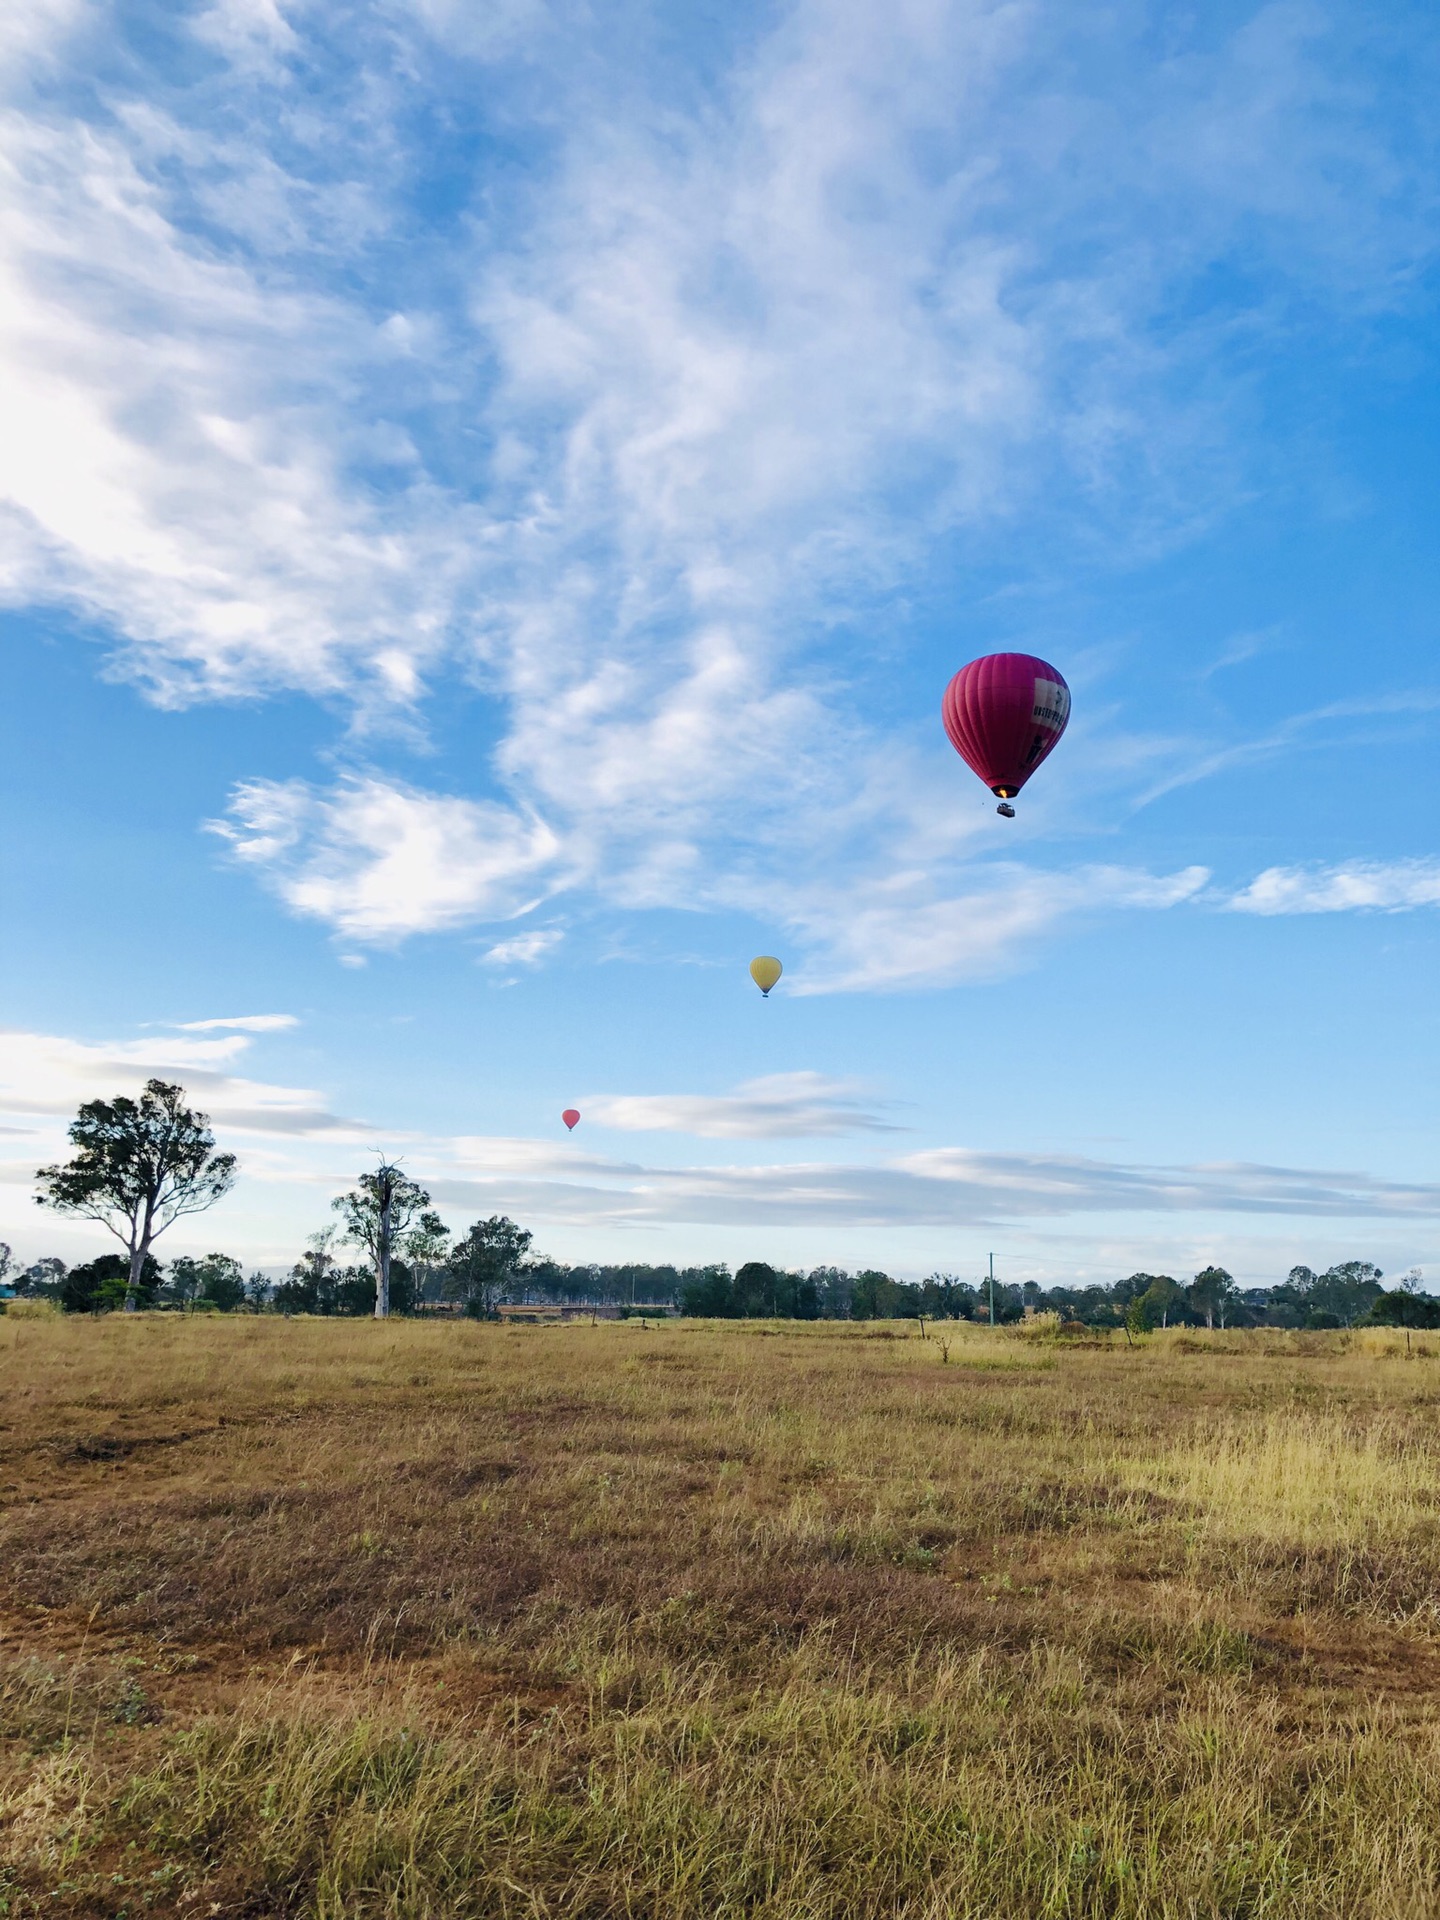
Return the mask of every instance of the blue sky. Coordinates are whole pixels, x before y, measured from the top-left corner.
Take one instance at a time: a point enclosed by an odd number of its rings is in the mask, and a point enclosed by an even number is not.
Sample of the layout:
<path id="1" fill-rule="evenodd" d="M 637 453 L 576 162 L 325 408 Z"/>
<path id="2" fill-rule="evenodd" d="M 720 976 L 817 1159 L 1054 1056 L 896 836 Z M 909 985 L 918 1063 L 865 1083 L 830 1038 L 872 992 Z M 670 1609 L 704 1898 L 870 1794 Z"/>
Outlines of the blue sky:
<path id="1" fill-rule="evenodd" d="M 0 631 L 3 635 L 0 1231 L 27 1255 L 99 1245 L 34 1208 L 30 1180 L 78 1101 L 159 1072 L 187 1084 L 245 1168 L 235 1196 L 173 1244 L 284 1266 L 377 1147 L 402 1155 L 454 1224 L 503 1209 L 567 1258 L 777 1260 L 975 1274 L 993 1247 L 1012 1277 L 1099 1278 L 1220 1261 L 1251 1283 L 1352 1255 L 1440 1274 L 1435 911 L 1440 904 L 1435 98 L 1440 31 L 1421 5 L 1069 6 L 820 0 L 756 7 L 222 0 L 212 6 L 29 0 L 0 53 Z M 1070 732 L 1006 823 L 943 738 L 939 695 L 958 665 L 1000 647 L 1054 659 L 1075 694 Z M 762 1003 L 744 969 L 757 950 L 785 958 L 783 985 Z"/>

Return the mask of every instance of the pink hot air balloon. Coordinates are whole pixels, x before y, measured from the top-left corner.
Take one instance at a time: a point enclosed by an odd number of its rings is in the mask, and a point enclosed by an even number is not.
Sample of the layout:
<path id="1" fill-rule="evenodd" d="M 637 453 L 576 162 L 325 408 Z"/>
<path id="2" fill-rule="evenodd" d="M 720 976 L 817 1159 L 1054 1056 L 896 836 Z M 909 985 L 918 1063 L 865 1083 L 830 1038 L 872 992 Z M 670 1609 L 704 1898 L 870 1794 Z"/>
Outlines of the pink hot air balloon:
<path id="1" fill-rule="evenodd" d="M 976 659 L 957 672 L 946 689 L 942 707 L 944 726 L 954 748 L 1002 803 L 998 811 L 1013 818 L 1009 803 L 1060 740 L 1070 714 L 1070 692 L 1059 670 L 1034 655 L 1001 652 Z"/>
<path id="2" fill-rule="evenodd" d="M 562 1113 L 562 1119 L 568 1130 L 573 1130 L 581 1118 L 580 1112 L 572 1108 L 567 1108 Z"/>

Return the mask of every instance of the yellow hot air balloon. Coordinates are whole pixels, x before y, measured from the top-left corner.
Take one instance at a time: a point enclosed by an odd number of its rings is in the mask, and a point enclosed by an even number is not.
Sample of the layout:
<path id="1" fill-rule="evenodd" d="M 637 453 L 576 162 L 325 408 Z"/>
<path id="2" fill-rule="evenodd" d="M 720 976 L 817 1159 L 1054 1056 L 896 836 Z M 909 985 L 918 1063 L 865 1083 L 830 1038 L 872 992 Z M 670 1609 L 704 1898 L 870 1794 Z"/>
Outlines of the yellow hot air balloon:
<path id="1" fill-rule="evenodd" d="M 752 960 L 749 970 L 752 978 L 761 990 L 763 996 L 768 997 L 770 991 L 782 976 L 783 968 L 780 960 L 772 956 L 759 956 Z"/>

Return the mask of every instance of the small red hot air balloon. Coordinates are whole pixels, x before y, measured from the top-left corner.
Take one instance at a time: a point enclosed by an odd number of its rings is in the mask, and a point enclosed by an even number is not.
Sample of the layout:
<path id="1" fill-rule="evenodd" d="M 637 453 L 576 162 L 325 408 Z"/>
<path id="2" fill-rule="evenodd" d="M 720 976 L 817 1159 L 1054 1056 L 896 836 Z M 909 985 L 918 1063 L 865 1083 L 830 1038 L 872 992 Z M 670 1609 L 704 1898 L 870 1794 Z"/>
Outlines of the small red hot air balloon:
<path id="1" fill-rule="evenodd" d="M 1034 655 L 1001 652 L 976 659 L 957 672 L 946 689 L 942 709 L 945 730 L 956 751 L 1000 800 L 999 813 L 1014 817 L 1009 803 L 1059 741 L 1068 721 L 1071 703 L 1068 685 L 1057 669 Z"/>
<path id="2" fill-rule="evenodd" d="M 580 1120 L 581 1114 L 577 1109 L 567 1108 L 562 1113 L 562 1119 L 568 1130 L 573 1130 Z"/>

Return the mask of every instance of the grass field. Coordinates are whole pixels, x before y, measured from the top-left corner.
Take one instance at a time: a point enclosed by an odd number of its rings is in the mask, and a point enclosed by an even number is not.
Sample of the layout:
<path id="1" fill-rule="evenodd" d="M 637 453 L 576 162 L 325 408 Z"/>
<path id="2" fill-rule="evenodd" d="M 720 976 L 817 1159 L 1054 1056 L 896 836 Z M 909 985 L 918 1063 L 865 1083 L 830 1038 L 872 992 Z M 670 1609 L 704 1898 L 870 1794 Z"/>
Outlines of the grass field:
<path id="1" fill-rule="evenodd" d="M 1135 1350 L 960 1328 L 943 1352 L 911 1327 L 758 1323 L 515 1327 L 151 1316 L 1 1321 L 0 1915 L 37 1915 L 773 1916 L 773 1920 L 975 1916 L 1430 1916 L 1440 1903 L 1440 1349 L 1385 1333 L 1158 1335 Z"/>

